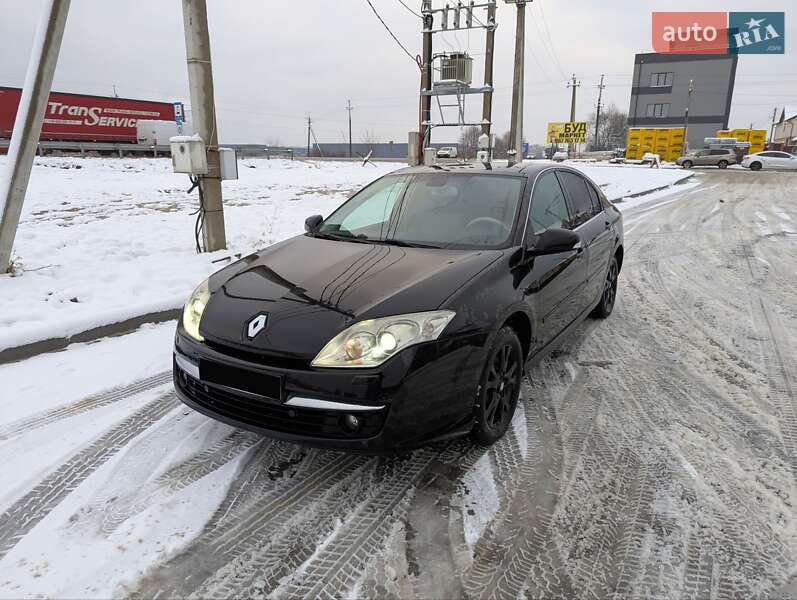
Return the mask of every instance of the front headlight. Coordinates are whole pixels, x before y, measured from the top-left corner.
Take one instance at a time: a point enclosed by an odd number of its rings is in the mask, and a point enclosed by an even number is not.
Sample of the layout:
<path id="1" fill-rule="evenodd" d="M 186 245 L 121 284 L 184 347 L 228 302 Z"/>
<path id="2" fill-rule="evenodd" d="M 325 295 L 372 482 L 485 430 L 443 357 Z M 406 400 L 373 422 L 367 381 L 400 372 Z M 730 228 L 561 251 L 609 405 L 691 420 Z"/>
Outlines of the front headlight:
<path id="1" fill-rule="evenodd" d="M 206 279 L 194 290 L 186 303 L 184 307 L 182 320 L 184 328 L 188 335 L 197 341 L 204 342 L 204 338 L 199 334 L 199 327 L 202 315 L 207 304 L 210 298 L 208 280 Z"/>
<path id="2" fill-rule="evenodd" d="M 347 328 L 328 342 L 311 363 L 314 367 L 376 367 L 400 351 L 410 346 L 429 341 L 436 340 L 455 315 L 453 311 L 442 310 L 407 314 L 362 321 Z"/>

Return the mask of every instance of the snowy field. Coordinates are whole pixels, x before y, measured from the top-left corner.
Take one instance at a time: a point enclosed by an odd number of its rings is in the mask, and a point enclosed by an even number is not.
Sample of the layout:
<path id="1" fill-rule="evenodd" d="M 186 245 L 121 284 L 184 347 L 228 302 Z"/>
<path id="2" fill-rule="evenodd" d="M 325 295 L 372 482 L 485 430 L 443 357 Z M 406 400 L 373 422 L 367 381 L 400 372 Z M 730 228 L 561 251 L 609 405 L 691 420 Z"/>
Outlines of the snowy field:
<path id="1" fill-rule="evenodd" d="M 797 426 L 797 354 L 797 273 L 797 203 L 791 175 L 760 173 L 741 183 L 714 171 L 673 189 L 625 202 L 626 251 L 615 313 L 605 321 L 586 320 L 560 348 L 530 372 L 509 433 L 490 450 L 459 440 L 396 457 L 373 457 L 315 450 L 271 440 L 215 422 L 179 404 L 171 388 L 169 367 L 174 322 L 144 326 L 135 332 L 0 366 L 2 411 L 0 427 L 0 598 L 347 597 L 387 598 L 762 598 L 780 597 L 797 565 Z M 314 197 L 296 215 L 327 209 L 346 195 Z M 357 186 L 357 166 L 341 166 L 340 187 Z M 115 216 L 79 217 L 87 233 Z M 190 232 L 189 201 L 165 216 L 182 216 Z M 285 204 L 307 183 L 285 184 Z M 137 217 L 157 224 L 149 209 L 136 209 Z M 85 258 L 84 266 L 103 258 L 97 252 Z M 278 200 L 258 204 L 274 213 Z M 45 269 L 7 280 L 15 284 Z M 309 178 L 313 167 L 296 165 Z M 292 234 L 288 224 L 274 236 Z"/>
<path id="2" fill-rule="evenodd" d="M 378 163 L 364 167 L 355 162 L 312 162 L 277 160 L 242 160 L 238 180 L 224 183 L 225 214 L 229 250 L 196 256 L 193 235 L 197 198 L 184 193 L 190 185 L 186 176 L 172 173 L 170 159 L 60 158 L 36 158 L 15 246 L 18 277 L 0 276 L 0 292 L 4 309 L 0 315 L 0 350 L 44 339 L 65 336 L 147 313 L 180 307 L 197 283 L 237 254 L 245 254 L 302 232 L 306 216 L 319 213 L 326 216 L 355 191 L 376 178 L 405 165 L 398 163 Z M 611 200 L 670 184 L 688 175 L 681 171 L 614 167 L 610 168 L 574 163 L 603 187 Z M 0 170 L 5 166 L 5 157 L 0 157 Z"/>

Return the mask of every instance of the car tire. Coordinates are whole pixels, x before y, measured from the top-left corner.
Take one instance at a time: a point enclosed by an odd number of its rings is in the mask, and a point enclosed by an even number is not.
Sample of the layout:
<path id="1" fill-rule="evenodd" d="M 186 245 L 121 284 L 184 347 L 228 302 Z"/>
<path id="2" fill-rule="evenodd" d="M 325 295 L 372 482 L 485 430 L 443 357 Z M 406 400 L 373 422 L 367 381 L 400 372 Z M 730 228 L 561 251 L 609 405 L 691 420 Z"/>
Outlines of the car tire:
<path id="1" fill-rule="evenodd" d="M 610 262 L 600 300 L 592 312 L 592 317 L 604 319 L 611 315 L 616 298 L 618 277 L 619 273 L 619 265 L 616 256 L 613 256 Z"/>
<path id="2" fill-rule="evenodd" d="M 762 166 L 762 164 L 761 163 L 756 161 L 756 162 L 751 163 L 749 168 L 753 171 L 757 171 L 761 170 Z"/>
<path id="3" fill-rule="evenodd" d="M 687 160 L 682 162 L 682 167 L 685 169 L 691 169 L 693 165 L 692 161 Z"/>
<path id="4" fill-rule="evenodd" d="M 487 354 L 477 394 L 477 399 L 474 411 L 475 422 L 470 434 L 471 439 L 478 444 L 491 445 L 500 439 L 508 428 L 514 414 L 519 397 L 524 365 L 523 350 L 517 335 L 511 327 L 503 327 L 498 332 Z"/>
<path id="5" fill-rule="evenodd" d="M 728 167 L 728 161 L 724 160 L 722 160 L 718 162 L 718 166 L 720 169 L 724 169 Z"/>

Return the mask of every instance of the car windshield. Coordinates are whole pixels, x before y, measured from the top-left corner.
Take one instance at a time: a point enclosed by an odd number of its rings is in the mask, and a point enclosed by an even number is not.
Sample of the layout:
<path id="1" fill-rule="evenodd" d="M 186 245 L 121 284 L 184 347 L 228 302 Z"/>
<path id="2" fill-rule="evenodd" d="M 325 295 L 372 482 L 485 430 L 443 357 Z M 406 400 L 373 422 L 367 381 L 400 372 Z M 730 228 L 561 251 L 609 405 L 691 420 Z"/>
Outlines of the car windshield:
<path id="1" fill-rule="evenodd" d="M 523 188 L 524 178 L 513 176 L 440 172 L 419 174 L 386 176 L 376 181 L 354 196 L 324 221 L 316 235 L 354 241 L 368 241 L 408 246 L 450 248 L 498 248 L 506 246 L 514 229 Z"/>

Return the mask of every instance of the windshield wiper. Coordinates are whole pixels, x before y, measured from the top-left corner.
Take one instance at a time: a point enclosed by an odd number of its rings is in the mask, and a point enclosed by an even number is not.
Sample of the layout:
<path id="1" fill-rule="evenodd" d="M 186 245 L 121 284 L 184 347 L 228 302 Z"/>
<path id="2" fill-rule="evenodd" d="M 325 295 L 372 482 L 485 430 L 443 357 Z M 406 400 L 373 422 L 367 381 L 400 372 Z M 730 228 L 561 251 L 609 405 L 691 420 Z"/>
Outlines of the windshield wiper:
<path id="1" fill-rule="evenodd" d="M 329 239 L 341 241 L 350 241 L 360 243 L 369 243 L 373 241 L 363 234 L 357 234 L 357 235 L 345 230 L 340 230 L 335 232 L 316 232 L 312 234 L 313 236 L 325 239 Z"/>
<path id="2" fill-rule="evenodd" d="M 381 241 L 386 244 L 400 246 L 400 247 L 421 248 L 428 248 L 439 249 L 443 247 L 439 245 L 421 243 L 417 242 L 412 242 L 396 239 L 386 239 Z"/>

